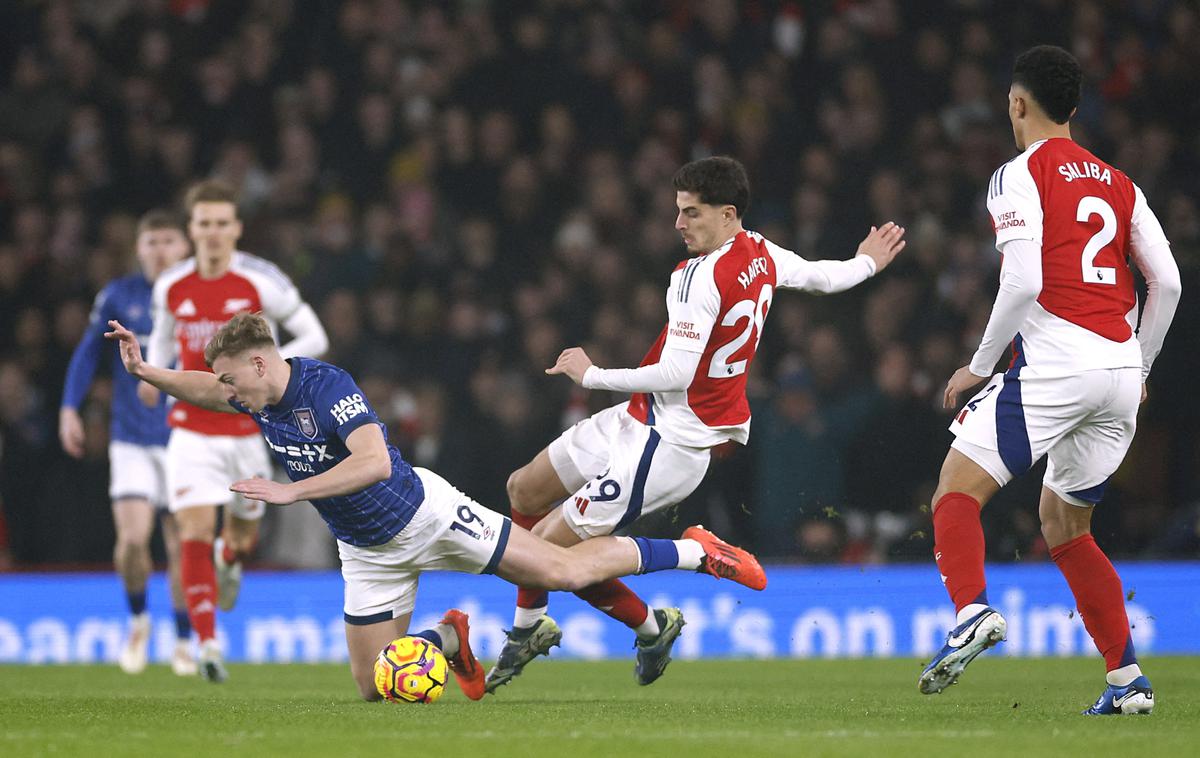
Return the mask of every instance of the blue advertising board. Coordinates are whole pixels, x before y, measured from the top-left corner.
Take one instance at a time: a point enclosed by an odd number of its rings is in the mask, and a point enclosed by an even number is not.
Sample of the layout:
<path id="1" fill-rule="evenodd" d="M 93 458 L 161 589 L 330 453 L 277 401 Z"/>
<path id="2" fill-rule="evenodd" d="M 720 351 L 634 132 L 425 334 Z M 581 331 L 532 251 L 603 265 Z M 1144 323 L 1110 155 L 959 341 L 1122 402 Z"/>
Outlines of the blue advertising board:
<path id="1" fill-rule="evenodd" d="M 843 567 L 768 567 L 769 587 L 760 593 L 704 576 L 672 571 L 627 580 L 653 606 L 673 605 L 682 608 L 687 624 L 674 652 L 677 658 L 726 657 L 864 657 L 927 656 L 939 647 L 954 616 L 933 564 L 918 566 Z M 116 660 L 127 622 L 119 579 L 107 574 L 0 574 L 0 662 L 41 663 L 107 662 Z M 256 662 L 333 662 L 346 660 L 342 610 L 342 580 L 336 572 L 248 572 L 236 610 L 218 616 L 219 632 L 229 660 Z M 1012 656 L 1068 656 L 1097 654 L 1084 629 L 1067 586 L 1053 564 L 993 566 L 988 571 L 990 601 L 1008 618 L 1008 639 L 996 652 Z M 1126 563 L 1117 566 L 1126 588 L 1133 638 L 1139 654 L 1200 654 L 1200 562 L 1181 563 Z M 480 658 L 495 657 L 511 622 L 515 588 L 494 577 L 435 573 L 422 577 L 412 628 L 422 629 L 437 621 L 446 608 L 459 607 L 471 615 L 473 644 Z M 631 657 L 632 632 L 568 594 L 553 593 L 550 610 L 565 632 L 558 656 L 594 659 Z M 151 654 L 156 661 L 169 658 L 174 632 L 165 580 L 158 574 L 150 585 L 150 608 L 155 617 Z"/>

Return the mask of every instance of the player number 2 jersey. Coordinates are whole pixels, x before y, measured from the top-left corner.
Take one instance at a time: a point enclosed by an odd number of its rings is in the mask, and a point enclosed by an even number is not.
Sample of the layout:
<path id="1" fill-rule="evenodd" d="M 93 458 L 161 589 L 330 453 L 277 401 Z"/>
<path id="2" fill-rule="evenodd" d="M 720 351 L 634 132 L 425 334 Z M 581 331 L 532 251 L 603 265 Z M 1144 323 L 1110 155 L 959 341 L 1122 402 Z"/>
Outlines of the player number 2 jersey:
<path id="1" fill-rule="evenodd" d="M 153 292 L 154 323 L 148 355 L 149 363 L 158 366 L 168 366 L 177 355 L 180 370 L 210 371 L 204 360 L 204 349 L 216 331 L 238 313 L 261 312 L 275 331 L 278 322 L 287 320 L 303 303 L 300 294 L 290 279 L 275 265 L 261 258 L 242 252 L 235 252 L 227 271 L 217 278 L 207 279 L 200 276 L 193 256 L 164 272 L 156 281 Z M 251 419 L 244 416 L 211 411 L 179 400 L 168 414 L 169 425 L 205 434 L 243 436 L 257 433 L 258 429 Z M 175 355 L 163 355 L 159 345 L 175 344 Z"/>
<path id="2" fill-rule="evenodd" d="M 1129 260 L 1131 235 L 1139 230 L 1139 218 L 1152 216 L 1141 192 L 1126 175 L 1102 161 L 1070 139 L 1056 138 L 1033 143 L 1024 153 L 998 169 L 990 181 L 987 203 L 999 248 L 1013 239 L 1031 240 L 1042 247 L 1042 291 L 1019 332 L 1014 363 L 1022 367 L 1022 375 L 1063 376 L 1090 369 L 1140 367 L 1143 361 L 1135 333 L 1137 301 Z M 1156 222 L 1140 224 L 1143 229 L 1161 229 Z"/>

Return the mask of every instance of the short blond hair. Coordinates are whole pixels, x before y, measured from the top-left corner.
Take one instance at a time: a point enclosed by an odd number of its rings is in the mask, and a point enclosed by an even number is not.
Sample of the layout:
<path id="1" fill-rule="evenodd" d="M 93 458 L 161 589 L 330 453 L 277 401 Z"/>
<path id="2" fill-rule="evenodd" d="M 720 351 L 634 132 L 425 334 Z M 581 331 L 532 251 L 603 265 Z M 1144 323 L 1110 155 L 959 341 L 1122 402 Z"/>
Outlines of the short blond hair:
<path id="1" fill-rule="evenodd" d="M 235 316 L 217 331 L 206 346 L 204 352 L 206 364 L 211 367 L 215 360 L 224 355 L 235 355 L 251 349 L 276 345 L 270 325 L 260 314 L 250 313 L 242 313 Z"/>

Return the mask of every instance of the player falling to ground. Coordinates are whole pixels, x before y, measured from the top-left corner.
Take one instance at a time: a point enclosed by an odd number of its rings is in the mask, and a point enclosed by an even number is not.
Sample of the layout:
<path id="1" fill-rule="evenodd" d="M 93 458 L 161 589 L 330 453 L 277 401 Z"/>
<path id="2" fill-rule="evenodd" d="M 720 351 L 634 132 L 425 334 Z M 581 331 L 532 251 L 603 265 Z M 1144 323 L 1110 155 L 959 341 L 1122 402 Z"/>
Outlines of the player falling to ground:
<path id="1" fill-rule="evenodd" d="M 957 435 L 944 461 L 934 499 L 935 560 L 959 616 L 946 644 L 919 677 L 920 691 L 934 694 L 954 683 L 971 659 L 1004 637 L 1007 623 L 987 602 L 980 509 L 1000 488 L 1048 454 L 1039 508 L 1042 532 L 1054 561 L 1068 582 L 1086 629 L 1106 661 L 1108 687 L 1086 714 L 1149 713 L 1154 695 L 1136 660 L 1119 576 L 1090 533 L 1092 512 L 1132 441 L 1147 376 L 1164 340 L 1180 295 L 1180 276 L 1161 227 L 1139 188 L 1128 177 L 1072 141 L 1069 122 L 1079 102 L 1081 73 L 1077 60 L 1060 47 L 1038 46 L 1017 57 L 1009 97 L 1009 114 L 1019 155 L 994 172 L 986 198 L 1003 261 L 1000 287 L 982 342 L 970 362 L 952 376 L 945 391 L 944 406 L 954 408 L 960 394 L 988 378 L 1010 339 L 1014 357 L 1008 371 L 993 376 L 955 418 L 950 428 Z M 1137 303 L 1130 257 L 1147 280 L 1148 294 L 1136 335 Z"/>
<path id="2" fill-rule="evenodd" d="M 675 225 L 691 258 L 677 265 L 666 294 L 668 322 L 638 369 L 600 369 L 578 347 L 565 350 L 547 373 L 565 374 L 586 388 L 634 393 L 630 400 L 600 412 L 570 428 L 507 481 L 513 520 L 554 544 L 569 546 L 625 528 L 642 515 L 680 502 L 698 486 L 709 465 L 710 449 L 729 440 L 744 444 L 749 434 L 750 411 L 744 390 L 775 289 L 797 289 L 820 293 L 838 292 L 857 285 L 887 266 L 904 246 L 903 229 L 890 222 L 870 231 L 851 260 L 808 261 L 741 226 L 749 201 L 749 184 L 743 165 L 729 157 L 713 157 L 683 165 L 673 179 L 678 211 Z M 636 680 L 645 686 L 660 677 L 685 620 L 678 608 L 651 609 L 623 583 L 614 579 L 576 592 L 578 596 L 636 631 Z M 548 596 L 544 591 L 521 587 L 513 626 L 497 663 L 488 676 L 489 692 L 511 680 L 529 661 L 558 643 L 562 634 L 547 612 Z"/>
<path id="3" fill-rule="evenodd" d="M 189 616 L 200 640 L 200 673 L 211 681 L 221 681 L 225 674 L 215 636 L 215 603 L 225 610 L 233 608 L 240 587 L 241 561 L 250 555 L 256 542 L 264 505 L 228 490 L 229 480 L 270 475 L 270 458 L 251 419 L 220 413 L 182 401 L 175 404 L 167 417 L 172 430 L 167 449 L 168 504 L 178 523 L 182 558 L 181 574 Z M 294 284 L 274 264 L 234 248 L 242 232 L 234 192 L 221 183 L 209 181 L 196 184 L 186 195 L 185 205 L 189 215 L 188 230 L 195 247 L 195 256 L 164 272 L 153 289 L 154 320 L 146 361 L 162 368 L 177 363 L 183 370 L 207 370 L 203 353 L 207 341 L 238 312 L 262 312 L 272 326 L 281 325 L 294 338 L 280 349 L 285 356 L 324 354 L 329 339 L 312 308 L 304 302 Z M 214 541 L 218 506 L 226 506 L 223 535 Z M 158 397 L 151 387 L 146 395 Z"/>
<path id="4" fill-rule="evenodd" d="M 114 363 L 109 453 L 111 498 L 116 535 L 113 560 L 124 586 L 131 618 L 130 632 L 117 661 L 127 673 L 139 673 L 146 667 L 152 620 L 147 610 L 146 587 L 152 564 L 150 546 L 156 514 L 160 512 L 177 636 L 171 666 L 179 676 L 197 673 L 190 647 L 191 629 L 180 583 L 179 542 L 174 518 L 166 509 L 165 447 L 169 436 L 165 400 L 148 409 L 137 398 L 137 381 L 121 368 L 118 355 L 102 340 L 109 320 L 118 319 L 140 334 L 151 332 L 151 289 L 161 272 L 188 256 L 189 247 L 181 222 L 167 211 L 153 211 L 142 216 L 137 226 L 136 253 L 141 271 L 112 281 L 97 294 L 88 326 L 68 365 L 59 418 L 59 437 L 64 450 L 75 459 L 84 455 L 84 427 L 79 411 L 100 362 L 105 356 Z"/>
<path id="5" fill-rule="evenodd" d="M 143 362 L 135 336 L 114 320 L 108 337 L 121 340 L 121 356 L 128 371 L 194 407 L 252 418 L 292 481 L 289 485 L 257 477 L 234 482 L 230 489 L 258 501 L 281 505 L 310 500 L 336 538 L 345 582 L 344 613 L 352 673 L 364 700 L 378 699 L 373 677 L 373 662 L 382 648 L 408 630 L 420 572 L 431 569 L 495 574 L 511 582 L 548 589 L 578 590 L 610 577 L 671 569 L 701 570 L 758 589 L 766 584 L 764 573 L 754 557 L 696 526 L 685 531 L 682 539 L 608 538 L 565 549 L 538 539 L 503 516 L 475 502 L 430 470 L 411 467 L 387 441 L 386 430 L 367 398 L 347 371 L 311 358 L 284 359 L 274 343 L 269 325 L 258 315 L 241 314 L 220 329 L 206 347 L 205 358 L 213 372 L 158 369 Z M 442 649 L 468 697 L 478 699 L 485 695 L 483 670 L 470 651 L 466 614 L 451 610 L 436 628 L 419 634 Z"/>

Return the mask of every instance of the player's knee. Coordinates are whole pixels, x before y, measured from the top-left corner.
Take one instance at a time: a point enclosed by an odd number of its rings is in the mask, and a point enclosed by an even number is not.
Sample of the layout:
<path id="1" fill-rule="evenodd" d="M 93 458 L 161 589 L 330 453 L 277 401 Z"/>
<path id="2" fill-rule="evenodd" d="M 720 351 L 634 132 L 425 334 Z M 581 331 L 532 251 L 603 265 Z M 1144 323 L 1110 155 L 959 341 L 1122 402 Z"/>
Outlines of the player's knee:
<path id="1" fill-rule="evenodd" d="M 512 509 L 526 515 L 540 515 L 541 511 L 536 500 L 535 494 L 532 490 L 526 470 L 522 468 L 515 471 L 509 476 L 506 485 L 507 494 Z"/>
<path id="2" fill-rule="evenodd" d="M 1041 525 L 1041 533 L 1048 548 L 1052 549 L 1086 534 L 1090 531 L 1089 527 L 1073 523 L 1066 519 L 1056 518 L 1043 518 Z"/>

